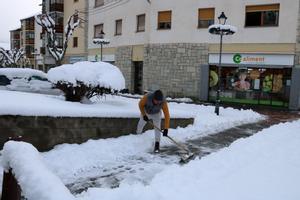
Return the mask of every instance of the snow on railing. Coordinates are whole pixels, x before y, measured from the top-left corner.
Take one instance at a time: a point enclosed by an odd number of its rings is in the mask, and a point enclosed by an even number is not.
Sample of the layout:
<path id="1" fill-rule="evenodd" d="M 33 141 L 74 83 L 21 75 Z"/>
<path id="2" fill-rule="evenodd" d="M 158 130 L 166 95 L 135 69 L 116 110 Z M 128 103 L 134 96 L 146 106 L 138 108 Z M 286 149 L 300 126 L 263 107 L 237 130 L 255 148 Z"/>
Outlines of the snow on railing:
<path id="1" fill-rule="evenodd" d="M 74 200 L 75 198 L 65 186 L 60 179 L 49 170 L 44 164 L 42 158 L 36 148 L 29 143 L 13 141 L 9 141 L 4 144 L 2 155 L 2 164 L 4 168 L 5 172 L 7 172 L 11 170 L 20 187 L 25 198 L 32 200 Z"/>

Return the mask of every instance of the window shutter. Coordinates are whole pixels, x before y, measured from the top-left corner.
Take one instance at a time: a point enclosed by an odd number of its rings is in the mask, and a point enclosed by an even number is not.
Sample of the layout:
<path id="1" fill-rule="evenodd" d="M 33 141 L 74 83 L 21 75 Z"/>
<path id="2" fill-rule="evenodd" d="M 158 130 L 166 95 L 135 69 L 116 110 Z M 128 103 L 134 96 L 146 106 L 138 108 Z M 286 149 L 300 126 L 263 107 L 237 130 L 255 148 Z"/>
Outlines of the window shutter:
<path id="1" fill-rule="evenodd" d="M 171 15 L 172 11 L 162 11 L 158 13 L 158 21 L 161 22 L 171 22 Z"/>
<path id="2" fill-rule="evenodd" d="M 269 11 L 279 11 L 280 5 L 281 4 L 272 4 L 268 5 L 260 5 L 250 6 L 246 6 L 246 12 L 254 12 Z"/>
<path id="3" fill-rule="evenodd" d="M 214 20 L 215 10 L 214 8 L 209 8 L 205 9 L 199 9 L 199 14 L 198 16 L 199 20 Z"/>

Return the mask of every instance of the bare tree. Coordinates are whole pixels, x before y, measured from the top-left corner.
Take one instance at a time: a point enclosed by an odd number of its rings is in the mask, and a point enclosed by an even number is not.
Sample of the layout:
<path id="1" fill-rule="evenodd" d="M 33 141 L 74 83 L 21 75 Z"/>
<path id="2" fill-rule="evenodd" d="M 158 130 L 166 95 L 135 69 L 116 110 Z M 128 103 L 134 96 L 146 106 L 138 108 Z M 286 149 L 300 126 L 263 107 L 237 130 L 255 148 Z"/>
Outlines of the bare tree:
<path id="1" fill-rule="evenodd" d="M 56 65 L 60 65 L 63 59 L 67 49 L 69 40 L 73 34 L 74 30 L 79 26 L 80 20 L 78 17 L 78 12 L 75 12 L 74 14 L 70 16 L 64 30 L 64 40 L 62 46 L 63 47 L 59 46 L 59 44 L 57 40 L 57 34 L 55 28 L 55 21 L 48 14 L 44 14 L 35 16 L 36 22 L 46 30 L 48 42 L 47 47 L 51 55 L 56 61 Z"/>
<path id="2" fill-rule="evenodd" d="M 23 48 L 18 49 L 6 50 L 4 48 L 0 47 L 0 52 L 1 56 L 0 61 L 1 65 L 3 65 L 3 67 L 12 67 L 23 66 L 25 59 L 26 61 L 25 52 Z"/>

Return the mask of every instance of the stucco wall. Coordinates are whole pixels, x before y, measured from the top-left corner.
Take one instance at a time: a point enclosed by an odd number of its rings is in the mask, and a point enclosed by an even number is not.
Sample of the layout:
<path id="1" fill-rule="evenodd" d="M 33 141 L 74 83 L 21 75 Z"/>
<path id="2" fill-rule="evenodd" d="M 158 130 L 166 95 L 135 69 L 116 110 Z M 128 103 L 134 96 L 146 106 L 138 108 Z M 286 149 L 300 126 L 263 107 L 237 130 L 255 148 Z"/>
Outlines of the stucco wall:
<path id="1" fill-rule="evenodd" d="M 111 40 L 110 47 L 154 43 L 219 43 L 219 37 L 209 34 L 207 28 L 201 29 L 197 29 L 198 11 L 199 8 L 215 8 L 215 22 L 222 11 L 224 11 L 228 18 L 228 24 L 234 25 L 238 28 L 238 32 L 232 36 L 224 37 L 224 43 L 291 43 L 295 43 L 297 33 L 296 31 L 298 10 L 298 0 L 247 0 L 243 1 L 239 0 L 203 0 L 199 1 L 189 0 L 175 0 L 153 1 L 149 4 L 146 0 L 124 0 L 115 2 L 121 2 L 110 7 L 97 8 L 93 8 L 94 3 L 90 5 L 89 24 L 89 48 L 98 48 L 90 42 L 93 35 L 94 25 L 104 23 L 104 30 L 107 38 Z M 279 26 L 275 27 L 245 27 L 245 9 L 246 5 L 256 5 L 273 4 L 280 3 Z M 172 30 L 157 30 L 157 12 L 165 10 L 172 10 Z M 146 13 L 146 32 L 136 33 L 136 15 Z M 117 36 L 114 35 L 116 19 L 123 19 L 122 36 Z M 135 9 L 132 9 L 133 5 Z"/>
<path id="2" fill-rule="evenodd" d="M 24 141 L 31 143 L 40 151 L 45 151 L 49 150 L 58 144 L 65 143 L 82 143 L 90 139 L 94 139 L 116 137 L 135 133 L 138 120 L 137 118 L 91 118 L 69 117 L 39 117 L 13 116 L 8 115 L 6 116 L 0 116 L 0 150 L 8 137 L 22 136 Z M 170 127 L 174 128 L 179 126 L 184 127 L 193 123 L 193 119 L 171 119 Z M 144 128 L 149 130 L 150 126 Z"/>

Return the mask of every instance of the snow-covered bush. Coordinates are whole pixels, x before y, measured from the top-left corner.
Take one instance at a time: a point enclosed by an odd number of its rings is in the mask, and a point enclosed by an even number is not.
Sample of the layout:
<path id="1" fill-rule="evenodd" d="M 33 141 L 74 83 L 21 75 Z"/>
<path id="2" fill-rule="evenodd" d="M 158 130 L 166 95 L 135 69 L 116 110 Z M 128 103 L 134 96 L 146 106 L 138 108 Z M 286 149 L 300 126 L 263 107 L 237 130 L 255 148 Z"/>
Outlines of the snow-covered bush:
<path id="1" fill-rule="evenodd" d="M 48 78 L 51 82 L 55 84 L 58 89 L 62 90 L 65 94 L 66 100 L 69 101 L 79 102 L 85 99 L 85 98 L 89 99 L 94 96 L 99 95 L 115 93 L 120 90 L 125 88 L 125 80 L 123 75 L 119 69 L 115 66 L 108 63 L 102 62 L 91 62 L 85 61 L 83 62 L 78 62 L 74 64 L 67 64 L 57 67 L 51 69 L 48 73 Z"/>

